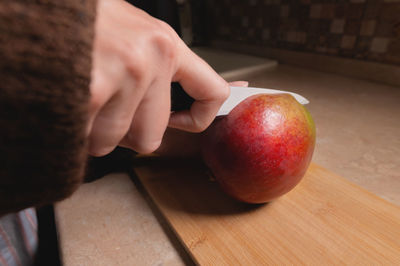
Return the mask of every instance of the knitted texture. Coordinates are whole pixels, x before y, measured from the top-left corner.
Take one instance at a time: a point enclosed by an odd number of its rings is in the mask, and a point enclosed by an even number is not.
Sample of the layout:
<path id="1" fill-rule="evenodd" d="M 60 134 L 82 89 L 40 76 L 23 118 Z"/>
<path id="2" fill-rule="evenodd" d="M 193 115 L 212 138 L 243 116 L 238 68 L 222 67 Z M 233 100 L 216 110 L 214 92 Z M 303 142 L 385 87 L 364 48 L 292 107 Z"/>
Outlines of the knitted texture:
<path id="1" fill-rule="evenodd" d="M 0 4 L 0 216 L 9 212 L 14 212 L 32 206 L 47 204 L 67 197 L 77 188 L 82 181 L 87 156 L 85 136 L 88 108 L 92 45 L 93 40 L 96 2 L 92 0 L 49 1 L 41 0 L 32 1 L 24 0 L 2 0 Z"/>

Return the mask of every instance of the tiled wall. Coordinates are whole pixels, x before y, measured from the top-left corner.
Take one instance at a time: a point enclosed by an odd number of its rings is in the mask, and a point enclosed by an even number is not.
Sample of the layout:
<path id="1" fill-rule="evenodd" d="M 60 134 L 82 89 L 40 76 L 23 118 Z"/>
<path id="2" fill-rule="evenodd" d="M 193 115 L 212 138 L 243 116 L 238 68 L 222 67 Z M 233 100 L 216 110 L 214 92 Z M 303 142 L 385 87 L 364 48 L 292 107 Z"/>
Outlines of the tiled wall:
<path id="1" fill-rule="evenodd" d="M 233 0 L 206 0 L 207 10 L 208 38 L 250 44 L 262 45 L 270 47 L 340 56 L 400 65 L 400 0 L 351 0 L 347 1 L 317 0 L 251 0 L 247 1 Z"/>

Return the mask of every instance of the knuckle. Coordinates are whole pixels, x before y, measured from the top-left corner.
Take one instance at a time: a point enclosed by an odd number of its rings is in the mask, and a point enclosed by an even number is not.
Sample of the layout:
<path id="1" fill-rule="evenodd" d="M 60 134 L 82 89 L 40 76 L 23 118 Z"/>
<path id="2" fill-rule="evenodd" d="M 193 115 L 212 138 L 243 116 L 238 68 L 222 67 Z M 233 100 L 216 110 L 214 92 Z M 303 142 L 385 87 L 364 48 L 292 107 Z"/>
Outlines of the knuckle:
<path id="1" fill-rule="evenodd" d="M 127 65 L 128 70 L 130 74 L 133 79 L 134 80 L 139 83 L 142 81 L 146 80 L 147 75 L 146 72 L 147 64 L 144 62 L 139 58 L 134 61 L 131 61 L 131 63 Z"/>
<path id="2" fill-rule="evenodd" d="M 144 79 L 146 75 L 146 71 L 148 64 L 148 62 L 145 56 L 145 54 L 137 49 L 132 49 L 127 57 L 128 59 L 126 66 L 129 72 L 135 80 L 142 80 Z"/>
<path id="3" fill-rule="evenodd" d="M 159 24 L 160 25 L 156 31 L 155 32 L 153 38 L 154 43 L 155 43 L 157 48 L 162 56 L 172 61 L 172 60 L 176 58 L 177 54 L 176 48 L 177 42 L 177 38 L 174 36 L 176 35 L 172 28 L 169 25 L 162 21 L 160 21 Z"/>

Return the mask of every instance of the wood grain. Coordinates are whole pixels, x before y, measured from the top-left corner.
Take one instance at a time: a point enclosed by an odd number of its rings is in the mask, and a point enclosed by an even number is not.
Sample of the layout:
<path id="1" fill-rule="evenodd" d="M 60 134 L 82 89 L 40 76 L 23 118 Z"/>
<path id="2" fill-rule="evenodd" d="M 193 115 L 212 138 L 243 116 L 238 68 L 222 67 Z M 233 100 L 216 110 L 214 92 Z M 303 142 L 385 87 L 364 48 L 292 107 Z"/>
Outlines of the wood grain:
<path id="1" fill-rule="evenodd" d="M 153 200 L 179 237 L 196 262 L 202 265 L 230 265 L 291 264 L 300 265 L 343 264 L 352 265 L 361 264 L 400 265 L 400 208 L 383 200 L 325 169 L 312 164 L 303 180 L 293 191 L 269 204 L 249 205 L 237 202 L 221 192 L 216 182 L 211 180 L 204 166 L 197 161 L 172 161 L 154 158 L 147 158 L 135 166 L 134 170 Z"/>

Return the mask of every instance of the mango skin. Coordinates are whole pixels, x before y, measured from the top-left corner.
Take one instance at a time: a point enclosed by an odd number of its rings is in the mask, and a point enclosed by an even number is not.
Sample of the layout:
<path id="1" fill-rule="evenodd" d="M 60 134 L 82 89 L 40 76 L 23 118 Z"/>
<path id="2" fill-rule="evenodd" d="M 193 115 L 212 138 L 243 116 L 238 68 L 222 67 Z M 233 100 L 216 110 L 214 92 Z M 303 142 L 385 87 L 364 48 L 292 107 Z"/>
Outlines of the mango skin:
<path id="1" fill-rule="evenodd" d="M 223 190 L 228 194 L 240 201 L 251 203 L 265 203 L 283 195 L 293 189 L 300 181 L 304 175 L 311 161 L 315 145 L 316 137 L 315 125 L 310 114 L 304 106 L 299 103 L 289 94 L 260 94 L 249 97 L 236 106 L 228 115 L 214 121 L 202 136 L 202 157 L 205 163 L 211 171 Z"/>

